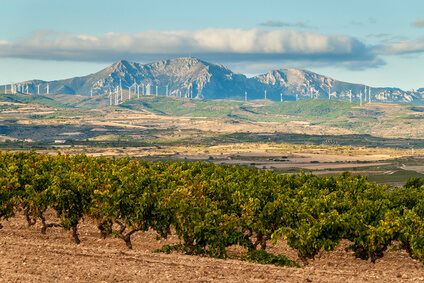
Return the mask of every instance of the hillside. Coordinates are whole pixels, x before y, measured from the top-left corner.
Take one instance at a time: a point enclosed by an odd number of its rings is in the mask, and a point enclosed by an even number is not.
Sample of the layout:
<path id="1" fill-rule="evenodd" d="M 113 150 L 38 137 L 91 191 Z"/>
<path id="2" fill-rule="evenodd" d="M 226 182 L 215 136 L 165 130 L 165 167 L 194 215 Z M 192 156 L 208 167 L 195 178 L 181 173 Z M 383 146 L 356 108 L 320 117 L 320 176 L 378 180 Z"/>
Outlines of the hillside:
<path id="1" fill-rule="evenodd" d="M 118 127 L 126 127 L 126 132 L 137 132 L 134 125 L 139 124 L 158 131 L 162 129 L 197 129 L 205 133 L 209 131 L 216 132 L 264 132 L 295 133 L 301 135 L 366 135 L 390 138 L 424 138 L 424 107 L 381 103 L 367 103 L 361 106 L 358 102 L 349 102 L 344 100 L 312 99 L 297 101 L 276 102 L 271 100 L 254 100 L 248 101 L 193 99 L 158 96 L 143 96 L 122 102 L 118 105 L 109 106 L 107 95 L 88 97 L 77 95 L 57 95 L 58 101 L 51 99 L 52 95 L 8 95 L 0 95 L 0 101 L 7 103 L 22 103 L 25 107 L 15 110 L 6 104 L 0 111 L 0 123 L 3 133 L 13 138 L 22 139 L 29 138 L 37 140 L 50 139 L 60 139 L 61 132 L 67 133 L 75 131 L 80 133 L 84 127 L 84 134 L 66 137 L 76 139 L 89 138 L 112 131 L 115 135 L 120 132 L 111 128 L 104 133 L 90 130 L 97 128 L 96 124 L 113 125 L 113 119 L 119 119 Z M 44 125 L 46 133 L 40 129 L 33 133 L 30 125 Z M 254 141 L 262 141 L 261 137 L 251 137 L 247 135 L 243 139 Z M 115 113 L 122 113 L 111 120 L 104 118 Z M 69 97 L 73 99 L 72 104 L 64 104 Z M 73 128 L 74 122 L 78 122 L 80 128 Z M 176 120 L 168 126 L 163 122 Z M 374 139 L 373 145 L 378 146 L 379 141 Z M 277 141 L 281 139 L 277 134 L 273 139 Z M 199 121 L 198 123 L 184 122 L 188 120 Z M 53 130 L 46 126 L 52 124 Z M 101 108 L 93 108 L 98 104 Z M 69 125 L 64 127 L 63 122 Z"/>

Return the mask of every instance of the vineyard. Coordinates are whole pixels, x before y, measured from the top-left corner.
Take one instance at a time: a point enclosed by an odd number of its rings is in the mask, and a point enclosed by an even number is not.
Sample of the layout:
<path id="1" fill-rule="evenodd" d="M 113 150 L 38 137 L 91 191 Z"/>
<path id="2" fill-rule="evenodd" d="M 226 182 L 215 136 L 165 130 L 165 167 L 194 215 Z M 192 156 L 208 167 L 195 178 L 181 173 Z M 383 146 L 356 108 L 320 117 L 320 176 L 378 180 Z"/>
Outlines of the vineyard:
<path id="1" fill-rule="evenodd" d="M 41 233 L 49 233 L 49 228 L 58 227 L 69 230 L 74 243 L 80 244 L 78 225 L 83 218 L 89 218 L 97 223 L 101 239 L 112 236 L 122 239 L 128 248 L 132 248 L 132 234 L 154 229 L 159 238 L 167 238 L 171 232 L 178 236 L 180 243 L 175 245 L 165 245 L 158 251 L 165 252 L 179 251 L 188 254 L 225 258 L 233 256 L 228 253 L 230 247 L 236 245 L 242 247 L 246 252 L 238 259 L 284 266 L 301 266 L 294 261 L 281 254 L 277 255 L 266 251 L 267 245 L 285 239 L 290 247 L 296 251 L 303 265 L 307 265 L 320 251 L 334 251 L 343 239 L 350 242 L 349 250 L 354 251 L 355 257 L 375 263 L 389 249 L 404 249 L 413 259 L 424 260 L 424 180 L 417 178 L 409 179 L 403 187 L 391 187 L 368 182 L 366 176 L 352 176 L 346 172 L 335 177 L 322 177 L 311 174 L 280 175 L 272 171 L 260 170 L 253 167 L 218 165 L 202 162 L 193 163 L 179 162 L 149 162 L 129 159 L 96 158 L 83 155 L 46 155 L 35 152 L 0 152 L 0 223 L 13 217 L 21 211 L 25 216 L 29 227 L 38 222 L 42 224 Z M 47 221 L 45 214 L 53 209 L 58 217 L 58 222 Z"/>

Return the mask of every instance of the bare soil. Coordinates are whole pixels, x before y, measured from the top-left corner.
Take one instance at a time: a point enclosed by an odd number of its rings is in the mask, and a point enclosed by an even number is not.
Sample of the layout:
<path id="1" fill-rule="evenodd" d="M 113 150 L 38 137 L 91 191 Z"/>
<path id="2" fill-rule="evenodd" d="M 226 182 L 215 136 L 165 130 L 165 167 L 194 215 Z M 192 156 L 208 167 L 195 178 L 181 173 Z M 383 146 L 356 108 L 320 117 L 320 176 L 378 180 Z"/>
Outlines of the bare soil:
<path id="1" fill-rule="evenodd" d="M 176 244 L 179 240 L 175 235 L 166 240 L 156 241 L 156 233 L 152 231 L 136 233 L 133 238 L 133 250 L 127 249 L 123 241 L 112 237 L 100 240 L 97 228 L 90 220 L 85 220 L 78 226 L 81 244 L 77 245 L 72 242 L 70 232 L 59 228 L 51 228 L 45 235 L 41 234 L 39 224 L 28 228 L 23 216 L 19 215 L 14 218 L 3 222 L 4 228 L 0 230 L 0 282 L 166 282 L 341 282 L 424 282 L 424 264 L 412 259 L 403 251 L 390 251 L 375 264 L 355 258 L 351 251 L 344 251 L 349 242 L 344 242 L 335 252 L 322 252 L 309 265 L 298 268 L 280 267 L 246 262 L 234 259 L 217 259 L 205 257 L 184 255 L 176 252 L 170 254 L 152 253 L 164 244 Z M 281 242 L 276 246 L 269 245 L 268 251 L 277 254 L 283 254 L 300 263 L 295 251 L 291 250 L 285 243 Z M 240 247 L 233 247 L 230 253 L 241 255 L 243 251 Z M 53 214 L 48 217 L 52 220 Z"/>

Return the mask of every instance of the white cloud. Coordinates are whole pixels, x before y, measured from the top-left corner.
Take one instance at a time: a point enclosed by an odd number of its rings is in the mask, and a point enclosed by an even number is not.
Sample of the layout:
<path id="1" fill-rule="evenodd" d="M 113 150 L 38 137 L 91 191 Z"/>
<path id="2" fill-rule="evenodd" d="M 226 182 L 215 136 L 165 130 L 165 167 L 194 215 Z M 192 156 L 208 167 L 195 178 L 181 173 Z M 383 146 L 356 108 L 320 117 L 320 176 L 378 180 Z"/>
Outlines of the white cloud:
<path id="1" fill-rule="evenodd" d="M 424 27 L 424 18 L 419 18 L 421 19 L 417 19 L 413 24 L 414 26 L 419 27 Z"/>
<path id="2" fill-rule="evenodd" d="M 373 50 L 355 38 L 343 35 L 325 35 L 313 32 L 286 30 L 238 29 L 220 29 L 210 28 L 205 30 L 159 31 L 154 31 L 139 33 L 109 33 L 98 35 L 63 33 L 44 30 L 34 32 L 32 36 L 21 41 L 9 42 L 0 45 L 0 57 L 12 57 L 51 60 L 90 61 L 112 62 L 122 59 L 144 61 L 151 61 L 182 56 L 186 56 L 190 53 L 194 56 L 204 59 L 223 62 L 248 62 L 286 60 L 313 61 L 344 66 L 351 66 L 358 62 L 374 64 L 377 60 Z"/>
<path id="3" fill-rule="evenodd" d="M 420 53 L 424 52 L 424 37 L 420 37 L 414 40 L 405 40 L 386 44 L 382 49 L 382 51 L 386 54 L 401 54 L 416 53 Z"/>

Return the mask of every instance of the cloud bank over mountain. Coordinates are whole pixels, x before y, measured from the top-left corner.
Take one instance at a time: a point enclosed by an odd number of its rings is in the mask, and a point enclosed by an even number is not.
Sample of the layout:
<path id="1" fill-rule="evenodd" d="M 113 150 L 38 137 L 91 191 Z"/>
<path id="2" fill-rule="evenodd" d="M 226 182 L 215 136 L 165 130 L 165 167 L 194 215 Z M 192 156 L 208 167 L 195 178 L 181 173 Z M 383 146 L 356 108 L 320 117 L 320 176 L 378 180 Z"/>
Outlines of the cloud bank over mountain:
<path id="1" fill-rule="evenodd" d="M 268 63 L 278 61 L 282 62 L 289 61 L 303 62 L 307 64 L 335 65 L 353 69 L 362 68 L 377 67 L 385 63 L 371 47 L 351 36 L 333 34 L 327 35 L 315 32 L 289 30 L 281 29 L 277 30 L 253 29 L 230 29 L 211 28 L 200 30 L 162 31 L 153 31 L 137 33 L 119 33 L 113 32 L 97 35 L 68 33 L 45 30 L 39 30 L 33 33 L 30 37 L 14 41 L 0 40 L 0 57 L 9 57 L 48 60 L 106 62 L 115 61 L 123 58 L 140 61 L 153 61 L 165 58 L 174 58 L 191 54 L 204 59 L 222 62 Z"/>

